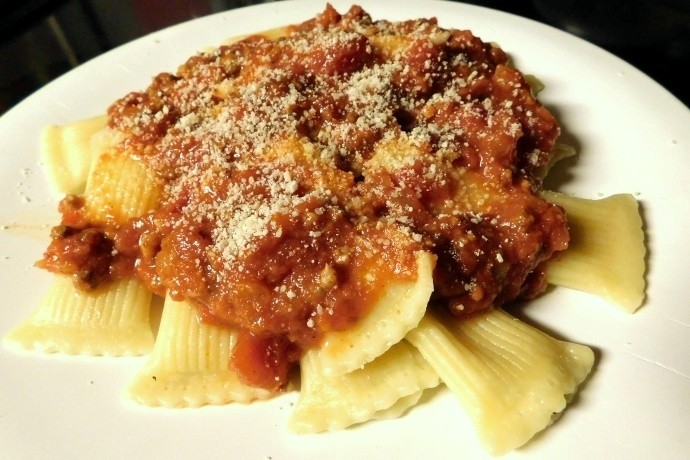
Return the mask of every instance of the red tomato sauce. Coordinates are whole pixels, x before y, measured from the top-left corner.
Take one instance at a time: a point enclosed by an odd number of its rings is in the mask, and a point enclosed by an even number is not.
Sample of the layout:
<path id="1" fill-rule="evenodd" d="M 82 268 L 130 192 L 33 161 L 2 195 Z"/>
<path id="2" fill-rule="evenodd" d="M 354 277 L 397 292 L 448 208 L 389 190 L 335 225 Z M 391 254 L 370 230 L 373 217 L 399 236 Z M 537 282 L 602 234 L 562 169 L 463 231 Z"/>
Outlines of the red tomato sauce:
<path id="1" fill-rule="evenodd" d="M 246 383 L 271 389 L 284 388 L 291 368 L 305 350 L 318 345 L 325 332 L 350 328 L 372 308 L 388 283 L 416 280 L 415 252 L 423 250 L 436 254 L 433 301 L 461 317 L 541 292 L 545 286 L 542 264 L 569 242 L 564 210 L 539 198 L 540 173 L 547 164 L 560 130 L 554 116 L 535 99 L 523 75 L 508 65 L 506 53 L 463 30 L 443 30 L 433 18 L 401 22 L 375 21 L 358 6 L 342 15 L 329 6 L 318 17 L 287 29 L 284 37 L 274 41 L 257 35 L 191 58 L 174 73 L 159 74 L 145 91 L 128 94 L 108 108 L 109 127 L 123 135 L 120 152 L 134 152 L 166 185 L 160 206 L 141 217 L 93 225 L 84 215 L 82 197 L 68 197 L 61 203 L 62 220 L 39 266 L 73 276 L 79 288 L 89 289 L 114 279 L 136 276 L 158 294 L 191 301 L 204 321 L 240 330 L 230 365 Z"/>

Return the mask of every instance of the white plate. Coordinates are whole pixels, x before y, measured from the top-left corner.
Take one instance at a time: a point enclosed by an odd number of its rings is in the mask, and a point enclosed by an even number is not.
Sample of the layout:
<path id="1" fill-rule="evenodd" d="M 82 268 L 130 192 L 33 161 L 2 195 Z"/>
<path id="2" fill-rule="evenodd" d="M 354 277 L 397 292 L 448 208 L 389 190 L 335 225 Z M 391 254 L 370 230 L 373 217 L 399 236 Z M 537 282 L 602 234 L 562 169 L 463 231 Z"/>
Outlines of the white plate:
<path id="1" fill-rule="evenodd" d="M 594 373 L 573 405 L 558 422 L 524 448 L 502 458 L 652 458 L 690 458 L 690 301 L 687 295 L 690 215 L 685 185 L 690 179 L 690 111 L 660 86 L 628 64 L 586 42 L 552 28 L 519 17 L 482 8 L 449 2 L 367 0 L 364 4 L 375 18 L 400 19 L 435 15 L 443 26 L 470 29 L 486 41 L 498 41 L 524 72 L 537 74 L 547 85 L 540 99 L 557 114 L 568 134 L 576 141 L 581 155 L 558 180 L 561 190 L 592 198 L 620 192 L 634 193 L 642 204 L 648 232 L 649 262 L 647 304 L 634 315 L 623 314 L 593 296 L 557 288 L 522 310 L 525 318 L 556 336 L 594 347 L 598 359 Z M 18 352 L 0 347 L 0 458 L 273 458 L 485 458 L 461 409 L 448 390 L 435 391 L 420 405 L 398 420 L 368 423 L 343 432 L 300 437 L 286 433 L 285 425 L 295 393 L 264 403 L 184 410 L 146 409 L 122 399 L 122 389 L 145 358 L 88 358 Z M 48 194 L 37 163 L 39 131 L 44 124 L 69 122 L 104 112 L 109 103 L 129 91 L 144 88 L 156 72 L 173 70 L 193 52 L 233 36 L 305 20 L 324 8 L 322 1 L 275 2 L 208 16 L 152 34 L 98 57 L 44 87 L 1 118 L 0 215 L 0 287 L 5 299 L 0 320 L 0 336 L 25 318 L 38 305 L 50 276 L 31 266 L 47 244 L 47 227 L 56 221 L 56 198 Z M 346 11 L 349 2 L 334 0 L 337 10 Z"/>

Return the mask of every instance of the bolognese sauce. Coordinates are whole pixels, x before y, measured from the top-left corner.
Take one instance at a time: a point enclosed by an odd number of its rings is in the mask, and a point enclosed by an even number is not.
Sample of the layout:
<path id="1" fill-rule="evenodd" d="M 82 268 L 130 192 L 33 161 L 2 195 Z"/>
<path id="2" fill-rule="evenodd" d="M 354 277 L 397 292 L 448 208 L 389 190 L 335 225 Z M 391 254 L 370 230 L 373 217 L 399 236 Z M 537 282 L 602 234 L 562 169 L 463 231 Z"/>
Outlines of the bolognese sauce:
<path id="1" fill-rule="evenodd" d="M 322 13 L 273 40 L 259 34 L 192 57 L 175 72 L 159 74 L 145 91 L 130 93 L 109 107 L 109 128 L 120 133 L 119 153 L 136 156 L 164 185 L 160 206 L 138 218 L 91 222 L 83 211 L 83 197 L 69 196 L 60 204 L 63 219 L 39 265 L 51 271 L 72 275 L 80 289 L 91 289 L 114 279 L 136 276 L 158 294 L 191 301 L 203 320 L 241 330 L 230 363 L 245 383 L 276 390 L 285 386 L 291 366 L 328 331 L 347 329 L 369 312 L 388 283 L 416 279 L 415 253 L 427 250 L 435 255 L 433 304 L 443 306 L 457 316 L 469 315 L 521 297 L 533 297 L 546 287 L 542 264 L 569 242 L 564 210 L 539 198 L 540 172 L 547 164 L 560 130 L 555 119 L 534 97 L 522 73 L 509 66 L 505 52 L 465 31 L 442 29 L 434 18 L 399 22 L 375 21 L 358 5 L 341 15 L 329 5 Z"/>

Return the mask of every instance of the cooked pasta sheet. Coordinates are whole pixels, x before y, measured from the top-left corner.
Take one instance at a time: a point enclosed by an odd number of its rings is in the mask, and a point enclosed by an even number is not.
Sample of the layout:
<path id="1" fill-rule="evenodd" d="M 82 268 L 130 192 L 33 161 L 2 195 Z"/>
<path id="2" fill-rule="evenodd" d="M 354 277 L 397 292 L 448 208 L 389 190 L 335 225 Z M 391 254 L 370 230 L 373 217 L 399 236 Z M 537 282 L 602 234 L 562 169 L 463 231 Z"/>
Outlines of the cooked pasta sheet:
<path id="1" fill-rule="evenodd" d="M 433 281 L 434 255 L 420 251 L 417 256 L 417 280 L 409 284 L 401 282 L 388 285 L 372 311 L 352 328 L 341 331 L 333 331 L 326 333 L 322 345 L 318 348 L 308 351 L 305 358 L 309 363 L 313 373 L 331 377 L 348 373 L 360 368 L 384 353 L 393 345 L 401 341 L 408 332 L 417 325 L 424 315 L 433 289 Z"/>
<path id="2" fill-rule="evenodd" d="M 154 338 L 149 319 L 149 312 L 152 294 L 141 282 L 131 279 L 118 281 L 95 291 L 87 292 L 75 288 L 71 278 L 63 275 L 57 275 L 51 285 L 46 296 L 40 306 L 25 322 L 9 333 L 6 340 L 27 349 L 34 349 L 46 352 L 60 352 L 70 354 L 119 356 L 140 355 L 148 353 L 153 346 Z"/>
<path id="3" fill-rule="evenodd" d="M 550 283 L 594 294 L 606 300 L 625 311 L 631 313 L 638 309 L 643 302 L 645 294 L 645 246 L 643 226 L 638 203 L 631 194 L 619 194 L 596 200 L 578 198 L 555 192 L 544 192 L 545 198 L 565 208 L 568 218 L 571 239 L 568 250 L 559 257 L 549 262 L 547 270 L 547 278 Z"/>
<path id="4" fill-rule="evenodd" d="M 40 156 L 46 178 L 53 191 L 59 194 L 76 193 L 82 193 L 88 175 L 95 159 L 100 153 L 103 146 L 98 142 L 100 138 L 94 134 L 104 130 L 107 120 L 107 115 L 100 115 L 95 117 L 86 119 L 66 125 L 48 125 L 42 130 Z"/>
<path id="5" fill-rule="evenodd" d="M 154 348 L 144 367 L 134 379 L 128 389 L 129 396 L 139 403 L 151 406 L 180 407 L 195 407 L 208 404 L 224 404 L 232 402 L 247 402 L 258 399 L 265 399 L 275 394 L 267 390 L 242 384 L 235 373 L 228 368 L 228 363 L 232 349 L 236 343 L 237 333 L 231 329 L 200 322 L 195 308 L 185 301 L 177 302 L 168 297 L 165 301 L 158 333 Z"/>
<path id="6" fill-rule="evenodd" d="M 502 454 L 523 445 L 538 432 L 550 425 L 554 416 L 564 409 L 568 400 L 567 396 L 574 393 L 590 371 L 594 360 L 593 352 L 585 346 L 557 340 L 498 309 L 463 320 L 457 320 L 444 314 L 428 312 L 418 327 L 408 334 L 407 338 L 437 372 L 441 379 L 455 395 L 471 419 L 481 441 L 487 450 L 496 454 Z"/>
<path id="7" fill-rule="evenodd" d="M 410 407 L 416 404 L 422 394 L 423 390 L 437 386 L 440 382 L 437 373 L 407 341 L 400 341 L 376 359 L 361 368 L 340 376 L 327 376 L 320 372 L 324 365 L 318 361 L 323 358 L 317 353 L 309 353 L 300 360 L 301 374 L 300 396 L 289 421 L 289 429 L 299 433 L 338 430 L 354 424 L 374 419 L 397 417 Z"/>
<path id="8" fill-rule="evenodd" d="M 99 355 L 137 355 L 149 352 L 153 344 L 153 334 L 150 327 L 149 314 L 152 295 L 141 281 L 134 279 L 121 280 L 92 291 L 84 291 L 74 286 L 72 278 L 57 274 L 45 299 L 29 319 L 9 334 L 7 339 L 24 347 L 54 352 Z M 129 155 L 112 155 L 103 152 L 96 160 L 87 178 L 85 168 L 70 176 L 75 187 L 86 179 L 86 186 L 83 196 L 86 210 L 92 220 L 104 222 L 114 217 L 122 219 L 141 215 L 156 205 L 160 194 L 160 184 L 142 164 Z M 98 119 L 91 119 L 61 128 L 62 132 L 71 133 L 67 137 L 84 141 L 75 144 L 73 152 L 64 158 L 66 170 L 77 171 L 78 157 L 91 156 L 90 145 L 84 138 L 94 134 L 94 126 L 103 125 Z M 59 151 L 61 140 L 43 145 L 47 150 Z M 53 169 L 47 162 L 47 176 L 61 176 L 61 172 Z"/>
<path id="9" fill-rule="evenodd" d="M 131 155 L 121 154 L 111 154 L 106 152 L 98 158 L 97 163 L 88 179 L 84 198 L 88 218 L 96 222 L 105 223 L 110 219 L 124 220 L 142 215 L 156 206 L 160 196 L 162 185 L 152 172 L 146 169 L 143 164 Z"/>

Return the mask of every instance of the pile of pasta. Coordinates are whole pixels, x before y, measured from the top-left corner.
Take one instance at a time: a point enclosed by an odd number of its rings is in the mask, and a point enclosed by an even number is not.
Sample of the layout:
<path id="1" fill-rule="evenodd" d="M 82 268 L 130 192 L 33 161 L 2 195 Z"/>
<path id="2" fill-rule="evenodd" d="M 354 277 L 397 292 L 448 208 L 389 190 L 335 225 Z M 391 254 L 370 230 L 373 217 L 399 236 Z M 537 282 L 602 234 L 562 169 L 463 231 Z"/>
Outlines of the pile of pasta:
<path id="1" fill-rule="evenodd" d="M 445 383 L 474 423 L 481 444 L 491 453 L 500 454 L 517 448 L 553 422 L 591 370 L 594 358 L 591 348 L 551 337 L 498 308 L 460 319 L 428 306 L 433 289 L 434 257 L 421 251 L 417 256 L 417 280 L 390 284 L 370 313 L 352 329 L 327 332 L 320 347 L 307 351 L 300 360 L 299 398 L 289 419 L 289 428 L 298 433 L 333 431 L 370 420 L 399 417 L 420 401 L 424 392 Z M 27 349 L 83 355 L 128 356 L 149 354 L 147 361 L 128 387 L 129 396 L 145 406 L 194 407 L 209 404 L 243 403 L 275 396 L 274 392 L 243 384 L 227 365 L 238 331 L 199 321 L 194 307 L 186 301 L 156 298 L 138 279 L 122 279 L 87 292 L 75 288 L 69 276 L 57 274 L 43 302 L 31 316 L 8 335 L 7 341 Z M 591 201 L 545 190 L 542 197 L 566 209 L 571 236 L 570 248 L 547 266 L 547 277 L 550 284 L 581 290 L 601 297 L 632 314 L 644 300 L 644 238 L 637 200 L 627 193 Z M 113 140 L 105 115 L 65 125 L 45 127 L 42 140 L 42 163 L 56 192 L 83 195 L 89 219 L 96 222 L 113 214 L 137 218 L 155 207 L 162 191 L 159 183 L 137 158 L 112 151 Z M 151 312 L 162 299 L 162 315 L 158 327 L 152 327 Z"/>

